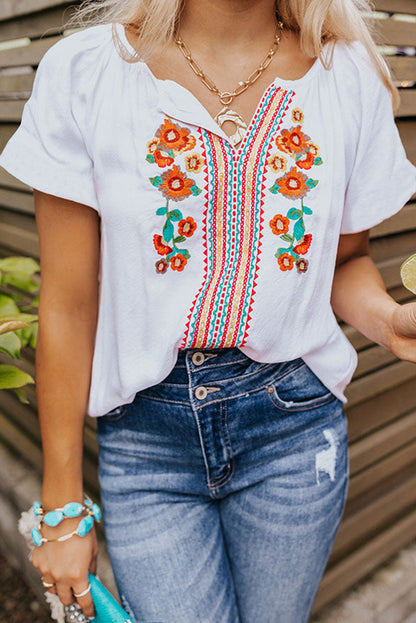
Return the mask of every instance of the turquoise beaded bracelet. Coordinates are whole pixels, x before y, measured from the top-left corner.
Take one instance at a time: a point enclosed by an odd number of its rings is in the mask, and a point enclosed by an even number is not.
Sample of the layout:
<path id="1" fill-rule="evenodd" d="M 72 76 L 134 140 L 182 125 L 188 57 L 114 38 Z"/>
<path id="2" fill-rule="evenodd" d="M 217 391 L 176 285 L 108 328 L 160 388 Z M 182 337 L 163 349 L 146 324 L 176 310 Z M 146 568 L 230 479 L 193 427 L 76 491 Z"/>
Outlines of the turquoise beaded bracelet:
<path id="1" fill-rule="evenodd" d="M 71 502 L 60 508 L 45 512 L 40 502 L 35 502 L 32 507 L 33 513 L 41 519 L 38 527 L 31 530 L 32 541 L 36 547 L 40 547 L 43 543 L 50 542 L 61 542 L 69 539 L 76 535 L 84 537 L 89 533 L 95 521 L 100 521 L 101 517 L 101 511 L 98 505 L 94 503 L 87 497 L 83 504 L 76 502 Z M 56 527 L 66 518 L 72 518 L 80 516 L 84 511 L 85 515 L 80 521 L 76 529 L 70 533 L 61 536 L 55 539 L 50 539 L 42 536 L 40 530 L 42 522 L 51 527 Z"/>

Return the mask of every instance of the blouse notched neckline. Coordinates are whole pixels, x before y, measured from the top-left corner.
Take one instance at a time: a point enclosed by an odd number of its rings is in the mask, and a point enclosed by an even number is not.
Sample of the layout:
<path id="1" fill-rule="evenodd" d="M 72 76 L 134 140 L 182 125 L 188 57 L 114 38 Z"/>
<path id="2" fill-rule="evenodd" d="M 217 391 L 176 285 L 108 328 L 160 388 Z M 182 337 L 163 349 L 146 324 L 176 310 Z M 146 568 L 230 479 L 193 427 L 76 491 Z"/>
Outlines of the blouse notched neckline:
<path id="1" fill-rule="evenodd" d="M 130 63 L 121 57 L 113 37 L 113 24 L 103 24 L 72 33 L 51 46 L 38 66 L 31 97 L 24 107 L 21 124 L 0 155 L 0 165 L 30 187 L 92 207 L 101 215 L 99 309 L 87 413 L 95 418 L 133 400 L 137 392 L 163 381 L 174 367 L 180 348 L 204 349 L 237 347 L 256 362 L 273 363 L 301 358 L 339 400 L 346 402 L 344 391 L 356 367 L 357 355 L 336 321 L 330 302 L 339 235 L 367 230 L 400 210 L 416 189 L 415 169 L 406 157 L 395 123 L 390 95 L 361 44 L 339 42 L 334 46 L 332 66 L 327 70 L 318 59 L 303 77 L 290 81 L 276 77 L 263 93 L 242 143 L 237 150 L 194 94 L 174 81 L 157 79 L 144 62 Z M 133 50 L 120 23 L 117 31 L 128 54 Z"/>

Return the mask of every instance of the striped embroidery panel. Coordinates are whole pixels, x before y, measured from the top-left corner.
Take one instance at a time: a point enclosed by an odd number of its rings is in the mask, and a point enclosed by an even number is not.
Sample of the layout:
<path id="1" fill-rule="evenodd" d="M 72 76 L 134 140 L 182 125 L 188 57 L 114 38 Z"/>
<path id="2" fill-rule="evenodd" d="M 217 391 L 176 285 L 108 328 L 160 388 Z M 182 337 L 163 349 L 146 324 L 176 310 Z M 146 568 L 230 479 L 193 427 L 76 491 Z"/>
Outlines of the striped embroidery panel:
<path id="1" fill-rule="evenodd" d="M 200 130 L 208 171 L 203 229 L 204 235 L 204 256 L 205 268 L 203 281 L 191 308 L 181 348 L 223 348 L 243 345 L 247 338 L 256 283 L 263 225 L 263 207 L 265 188 L 266 160 L 269 155 L 272 139 L 278 130 L 293 96 L 293 91 L 285 91 L 272 85 L 265 93 L 238 151 L 234 151 L 228 142 L 208 131 Z"/>

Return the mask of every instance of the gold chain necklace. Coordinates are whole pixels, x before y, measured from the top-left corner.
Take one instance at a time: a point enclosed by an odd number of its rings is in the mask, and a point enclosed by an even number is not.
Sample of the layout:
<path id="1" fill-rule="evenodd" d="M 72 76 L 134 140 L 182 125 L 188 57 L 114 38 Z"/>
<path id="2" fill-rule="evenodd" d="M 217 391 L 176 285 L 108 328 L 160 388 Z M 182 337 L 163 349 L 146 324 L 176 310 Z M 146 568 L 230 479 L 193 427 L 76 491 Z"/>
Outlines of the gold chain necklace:
<path id="1" fill-rule="evenodd" d="M 233 92 L 225 91 L 221 92 L 212 80 L 204 73 L 199 65 L 193 58 L 189 50 L 179 35 L 175 38 L 176 43 L 195 74 L 207 88 L 218 96 L 223 107 L 215 117 L 215 120 L 221 129 L 225 122 L 230 121 L 235 124 L 236 130 L 234 134 L 229 137 L 234 146 L 237 146 L 241 141 L 247 129 L 247 125 L 242 117 L 236 112 L 228 107 L 234 98 L 246 91 L 263 73 L 270 63 L 279 46 L 282 32 L 284 25 L 279 19 L 277 26 L 272 46 L 264 59 L 257 69 L 254 70 L 246 80 L 239 82 L 237 87 Z"/>

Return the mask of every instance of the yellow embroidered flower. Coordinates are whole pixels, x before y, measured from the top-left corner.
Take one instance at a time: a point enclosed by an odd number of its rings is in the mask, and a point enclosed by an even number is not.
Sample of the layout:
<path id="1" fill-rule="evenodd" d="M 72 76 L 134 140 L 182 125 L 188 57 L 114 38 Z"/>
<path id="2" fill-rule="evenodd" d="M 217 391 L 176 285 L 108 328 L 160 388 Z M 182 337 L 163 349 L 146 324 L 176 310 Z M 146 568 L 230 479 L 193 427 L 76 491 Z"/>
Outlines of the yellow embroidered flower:
<path id="1" fill-rule="evenodd" d="M 307 146 L 307 148 L 308 152 L 314 155 L 314 157 L 319 157 L 320 155 L 320 150 L 319 146 L 312 142 L 309 142 Z"/>
<path id="2" fill-rule="evenodd" d="M 292 119 L 294 123 L 302 124 L 304 120 L 304 115 L 302 111 L 298 108 L 292 110 Z"/>
<path id="3" fill-rule="evenodd" d="M 154 138 L 147 142 L 147 148 L 148 154 L 153 155 L 159 145 L 159 140 L 156 138 Z"/>
<path id="4" fill-rule="evenodd" d="M 270 156 L 267 160 L 267 166 L 275 173 L 280 173 L 286 171 L 287 167 L 287 159 L 279 154 L 275 153 Z"/>
<path id="5" fill-rule="evenodd" d="M 205 164 L 205 159 L 199 154 L 193 151 L 193 153 L 185 157 L 185 167 L 188 172 L 199 173 L 202 169 Z"/>

